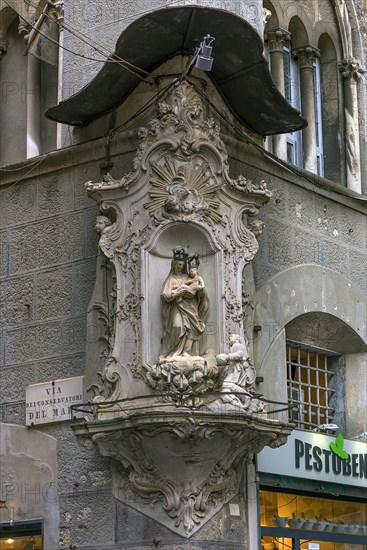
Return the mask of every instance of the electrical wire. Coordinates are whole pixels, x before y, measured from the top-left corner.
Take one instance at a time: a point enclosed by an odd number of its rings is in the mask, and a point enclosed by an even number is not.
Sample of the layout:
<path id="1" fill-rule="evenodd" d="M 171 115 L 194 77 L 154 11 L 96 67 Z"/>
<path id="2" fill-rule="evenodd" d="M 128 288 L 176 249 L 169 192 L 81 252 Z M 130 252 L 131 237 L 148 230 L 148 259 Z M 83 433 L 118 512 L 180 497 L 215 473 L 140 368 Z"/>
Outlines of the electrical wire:
<path id="1" fill-rule="evenodd" d="M 42 163 L 43 163 L 46 158 L 52 153 L 50 152 L 46 154 L 41 158 L 41 159 L 34 164 L 33 164 L 31 168 L 16 181 L 12 184 L 8 186 L 4 186 L 6 187 L 4 189 L 0 189 L 0 193 L 5 192 L 14 187 L 24 179 L 36 168 Z"/>
<path id="2" fill-rule="evenodd" d="M 313 184 L 323 188 L 329 188 L 322 185 L 314 179 L 312 179 L 305 174 L 301 172 L 294 166 L 288 164 L 284 161 L 263 148 L 250 138 L 227 118 L 215 105 L 215 104 L 207 98 L 194 82 L 190 82 L 198 93 L 237 134 L 249 144 L 253 145 L 261 154 L 282 166 L 283 168 L 297 176 L 304 178 Z M 148 73 L 142 69 L 131 64 L 115 54 L 111 54 L 119 59 L 110 59 L 98 60 L 73 51 L 61 45 L 43 33 L 33 25 L 26 20 L 22 15 L 15 11 L 13 7 L 5 0 L 3 1 L 24 21 L 33 28 L 37 32 L 53 43 L 74 55 L 87 59 L 105 63 L 111 62 L 116 63 L 143 80 L 151 83 L 133 70 L 129 68 L 126 64 L 140 71 L 145 72 L 148 76 Z M 93 45 L 93 41 L 87 38 L 79 32 L 79 34 L 69 25 L 67 26 L 51 17 L 46 12 L 44 15 L 78 38 L 92 48 L 98 51 L 97 46 Z M 110 130 L 109 134 L 115 132 L 120 128 L 130 122 L 140 114 L 140 110 L 122 125 Z M 23 0 L 34 9 L 38 7 L 29 0 Z M 367 200 L 367 197 L 354 197 L 360 200 Z M 174 4 L 176 0 L 173 0 L 167 4 Z M 181 80 L 186 77 L 184 73 L 181 76 Z M 142 112 L 147 109 L 142 108 Z M 4 169 L 4 171 L 12 171 L 8 170 Z M 141 12 L 139 15 L 146 12 Z"/>
<path id="3" fill-rule="evenodd" d="M 149 100 L 135 113 L 128 119 L 124 122 L 109 131 L 105 136 L 110 142 L 114 137 L 117 132 L 128 125 L 131 122 L 146 111 L 155 103 L 169 92 L 169 89 L 176 85 L 179 80 L 179 76 L 178 78 L 171 82 L 158 92 Z"/>
<path id="4" fill-rule="evenodd" d="M 115 53 L 111 54 L 109 50 L 99 44 L 89 37 L 81 33 L 79 29 L 75 29 L 70 23 L 65 24 L 65 21 L 59 21 L 50 16 L 46 11 L 44 14 L 50 20 L 55 22 L 63 29 L 67 31 L 74 36 L 102 55 L 107 55 L 108 59 L 97 59 L 82 55 L 67 49 L 69 52 L 89 60 L 104 63 L 115 63 L 119 64 L 121 62 L 126 69 L 125 64 L 129 66 L 134 71 L 140 71 L 149 77 L 149 72 L 136 66 L 119 56 Z M 30 0 L 22 0 L 30 6 L 36 9 L 37 5 Z M 148 13 L 148 10 L 134 14 L 134 18 Z M 177 2 L 177 0 L 172 0 L 166 3 L 166 7 Z M 110 59 L 111 56 L 117 59 Z"/>
<path id="5" fill-rule="evenodd" d="M 129 66 L 135 67 L 127 61 L 122 59 L 103 59 L 99 60 L 79 53 L 71 50 L 65 46 L 59 44 L 59 42 L 54 40 L 50 37 L 45 34 L 39 29 L 25 18 L 10 5 L 7 0 L 4 0 L 4 3 L 14 11 L 22 21 L 23 20 L 28 25 L 36 32 L 48 40 L 52 43 L 75 56 L 96 62 L 107 63 L 114 63 L 119 65 L 139 78 L 145 82 L 152 83 L 146 79 L 133 69 Z M 150 74 L 140 68 L 136 67 L 136 69 L 147 74 Z M 118 58 L 117 54 L 112 54 L 108 54 Z M 51 18 L 52 21 L 56 22 L 55 20 Z M 95 49 L 95 47 L 88 44 Z"/>
<path id="6" fill-rule="evenodd" d="M 68 32 L 99 53 L 108 57 L 114 56 L 117 59 L 107 59 L 107 61 L 111 61 L 115 63 L 122 63 L 125 68 L 129 68 L 133 72 L 139 71 L 147 76 L 150 74 L 146 71 L 122 58 L 116 54 L 111 54 L 110 50 L 106 49 L 106 48 L 80 32 L 80 31 L 74 28 L 69 24 L 65 24 L 64 20 L 59 20 L 53 17 L 45 10 L 42 15 L 46 17 L 51 21 L 57 24 L 61 28 L 68 31 Z M 37 5 L 33 3 L 29 0 L 22 0 L 33 8 L 37 8 Z M 103 60 L 98 60 L 105 62 L 106 59 Z M 50 3 L 46 4 L 51 7 Z"/>

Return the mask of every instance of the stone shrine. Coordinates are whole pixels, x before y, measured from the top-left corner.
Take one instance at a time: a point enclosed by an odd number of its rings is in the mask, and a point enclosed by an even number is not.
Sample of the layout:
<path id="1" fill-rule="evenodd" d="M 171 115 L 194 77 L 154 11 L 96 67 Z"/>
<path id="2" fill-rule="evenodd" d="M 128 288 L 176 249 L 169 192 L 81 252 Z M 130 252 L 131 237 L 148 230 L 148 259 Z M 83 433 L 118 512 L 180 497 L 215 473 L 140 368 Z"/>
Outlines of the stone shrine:
<path id="1" fill-rule="evenodd" d="M 86 375 L 90 414 L 88 418 L 74 423 L 73 428 L 79 442 L 87 446 L 96 445 L 101 454 L 112 457 L 113 484 L 115 497 L 185 537 L 189 537 L 204 525 L 238 490 L 243 463 L 250 453 L 258 453 L 266 444 L 275 447 L 286 442 L 292 426 L 276 421 L 268 414 L 263 396 L 256 393 L 256 371 L 249 353 L 249 326 L 244 314 L 249 299 L 244 289 L 244 268 L 250 264 L 258 249 L 257 235 L 261 234 L 262 222 L 257 217 L 259 209 L 271 196 L 265 181 L 255 182 L 244 177 L 230 178 L 226 148 L 213 119 L 206 119 L 200 93 L 184 79 L 177 82 L 166 101 L 159 103 L 157 117 L 139 131 L 139 147 L 134 162 L 134 172 L 115 179 L 108 173 L 101 182 L 85 184 L 89 195 L 100 204 L 102 215 L 97 217 L 96 228 L 100 235 L 96 283 L 89 309 Z"/>

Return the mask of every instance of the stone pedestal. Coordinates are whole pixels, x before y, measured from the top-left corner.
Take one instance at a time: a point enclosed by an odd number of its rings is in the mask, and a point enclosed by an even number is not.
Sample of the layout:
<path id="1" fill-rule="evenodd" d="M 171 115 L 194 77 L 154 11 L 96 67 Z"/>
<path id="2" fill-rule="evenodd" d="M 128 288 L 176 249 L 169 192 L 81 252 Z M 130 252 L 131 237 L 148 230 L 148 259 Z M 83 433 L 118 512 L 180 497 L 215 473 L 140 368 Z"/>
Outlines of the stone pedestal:
<path id="1" fill-rule="evenodd" d="M 150 410 L 133 410 L 123 419 L 90 422 L 78 421 L 71 425 L 80 444 L 85 446 L 96 445 L 101 455 L 112 457 L 113 492 L 116 498 L 160 523 L 183 537 L 191 537 L 232 498 L 238 493 L 244 464 L 250 453 L 259 452 L 266 445 L 276 447 L 286 442 L 291 430 L 290 426 L 263 418 L 247 415 L 240 411 L 193 411 L 183 408 L 169 409 L 164 406 Z"/>

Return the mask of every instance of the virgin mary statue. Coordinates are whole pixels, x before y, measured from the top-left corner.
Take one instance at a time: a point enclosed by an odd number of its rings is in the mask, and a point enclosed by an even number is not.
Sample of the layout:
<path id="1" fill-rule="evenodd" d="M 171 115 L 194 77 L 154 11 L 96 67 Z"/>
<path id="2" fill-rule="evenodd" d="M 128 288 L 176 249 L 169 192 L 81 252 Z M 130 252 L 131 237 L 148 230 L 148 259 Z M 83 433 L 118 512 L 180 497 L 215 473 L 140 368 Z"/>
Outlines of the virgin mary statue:
<path id="1" fill-rule="evenodd" d="M 174 247 L 170 273 L 163 284 L 161 292 L 161 303 L 164 327 L 161 350 L 160 359 L 165 360 L 180 356 L 199 356 L 199 341 L 205 329 L 205 324 L 209 307 L 209 300 L 203 279 L 198 275 L 199 259 L 198 253 L 189 257 L 187 253 L 183 247 Z"/>

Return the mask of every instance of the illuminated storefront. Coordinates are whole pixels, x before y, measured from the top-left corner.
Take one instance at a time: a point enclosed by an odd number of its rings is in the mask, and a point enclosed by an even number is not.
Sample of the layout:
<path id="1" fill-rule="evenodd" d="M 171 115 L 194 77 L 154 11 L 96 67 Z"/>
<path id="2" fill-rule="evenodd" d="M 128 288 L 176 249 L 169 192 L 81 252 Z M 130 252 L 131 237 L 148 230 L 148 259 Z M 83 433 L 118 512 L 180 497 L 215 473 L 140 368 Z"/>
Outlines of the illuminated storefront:
<path id="1" fill-rule="evenodd" d="M 294 431 L 287 444 L 278 449 L 266 449 L 258 455 L 258 469 L 260 480 L 260 511 L 262 550 L 367 550 L 367 502 L 366 498 L 367 478 L 367 447 L 365 443 L 327 436 L 312 432 Z"/>
<path id="2" fill-rule="evenodd" d="M 10 522 L 5 524 L 1 524 L 0 529 L 0 550 L 42 550 L 43 548 L 42 523 L 37 521 L 26 521 L 22 522 Z"/>

